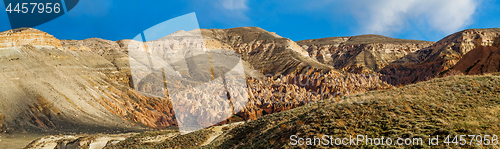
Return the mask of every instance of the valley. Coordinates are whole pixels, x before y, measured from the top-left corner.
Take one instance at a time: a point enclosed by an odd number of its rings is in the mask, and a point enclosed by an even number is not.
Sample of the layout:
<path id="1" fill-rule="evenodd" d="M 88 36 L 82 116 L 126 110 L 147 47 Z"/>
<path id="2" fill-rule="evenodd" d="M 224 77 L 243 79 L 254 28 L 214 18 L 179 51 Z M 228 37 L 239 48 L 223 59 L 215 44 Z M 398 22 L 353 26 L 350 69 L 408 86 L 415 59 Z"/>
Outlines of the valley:
<path id="1" fill-rule="evenodd" d="M 294 134 L 306 137 L 315 134 L 326 134 L 340 137 L 352 134 L 380 135 L 398 137 L 405 136 L 425 138 L 429 135 L 467 133 L 498 133 L 499 73 L 500 29 L 469 29 L 452 34 L 436 42 L 398 39 L 376 35 L 366 35 L 293 41 L 257 27 L 242 27 L 229 29 L 205 29 L 189 31 L 179 31 L 155 41 L 140 42 L 128 39 L 113 41 L 96 38 L 81 40 L 62 40 L 37 29 L 23 28 L 6 31 L 0 33 L 0 117 L 0 135 L 17 134 L 59 135 L 54 139 L 38 139 L 30 144 L 28 148 L 67 146 L 88 147 L 94 145 L 111 148 L 136 147 L 153 148 L 198 147 L 219 148 L 252 146 L 266 148 L 289 147 L 289 136 Z M 146 45 L 147 49 L 162 49 L 158 61 L 170 59 L 174 69 L 158 72 L 134 71 L 133 67 L 147 67 L 147 62 L 130 55 L 137 46 Z M 196 63 L 200 58 L 183 59 L 189 52 L 184 50 L 194 46 L 203 46 L 214 60 L 209 63 Z M 224 75 L 226 67 L 233 67 L 238 64 L 244 69 L 243 80 L 218 82 L 212 81 Z M 205 128 L 192 132 L 181 132 L 177 128 L 185 122 Z M 171 99 L 178 96 L 193 99 L 182 103 Z M 210 83 L 211 88 L 196 88 L 202 81 Z M 234 87 L 231 83 L 243 82 L 246 87 Z M 200 45 L 181 43 L 201 41 Z M 208 68 L 221 68 L 208 74 Z M 141 81 L 134 80 L 134 74 L 142 77 Z M 198 31 L 204 39 L 195 38 Z M 227 86 L 233 86 L 230 90 L 236 94 L 227 92 Z M 170 87 L 183 91 L 178 93 Z"/>

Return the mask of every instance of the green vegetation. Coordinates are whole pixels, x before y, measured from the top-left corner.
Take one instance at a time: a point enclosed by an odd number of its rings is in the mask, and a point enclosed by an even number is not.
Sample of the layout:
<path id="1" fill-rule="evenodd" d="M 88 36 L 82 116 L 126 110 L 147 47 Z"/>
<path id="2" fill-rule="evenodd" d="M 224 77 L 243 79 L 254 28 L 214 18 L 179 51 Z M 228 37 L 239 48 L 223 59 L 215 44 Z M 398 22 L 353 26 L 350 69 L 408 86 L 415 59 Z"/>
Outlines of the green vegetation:
<path id="1" fill-rule="evenodd" d="M 111 147 L 112 148 L 147 148 L 147 146 L 150 146 L 155 144 L 149 143 L 143 143 L 145 137 L 146 138 L 150 137 L 153 138 L 162 135 L 167 135 L 172 134 L 172 136 L 175 136 L 180 133 L 179 132 L 175 130 L 166 130 L 168 131 L 163 131 L 147 132 L 141 133 L 128 138 L 126 140 L 122 141 Z"/>
<path id="2" fill-rule="evenodd" d="M 203 129 L 183 136 L 174 131 L 156 132 L 148 132 L 137 135 L 108 148 L 235 148 L 285 148 L 298 147 L 290 145 L 290 136 L 295 135 L 301 138 L 320 138 L 324 135 L 328 135 L 334 138 L 349 138 L 349 136 L 364 135 L 371 138 L 389 137 L 393 139 L 402 138 L 422 139 L 424 143 L 420 145 L 410 146 L 374 146 L 363 143 L 350 146 L 315 146 L 322 148 L 334 147 L 347 148 L 355 147 L 360 148 L 409 148 L 447 147 L 442 143 L 446 135 L 500 135 L 500 73 L 481 76 L 456 76 L 434 79 L 429 81 L 392 89 L 376 91 L 323 101 L 282 112 L 266 115 L 260 118 L 232 128 L 222 128 L 225 133 L 216 138 L 212 143 L 205 146 L 200 146 L 215 132 L 210 129 Z M 151 143 L 143 143 L 144 138 L 167 134 L 175 134 L 161 142 Z M 440 135 L 441 140 L 439 146 L 430 146 L 426 143 L 430 136 Z M 488 147 L 467 143 L 464 148 Z M 312 146 L 297 146 L 304 148 Z M 452 148 L 457 146 L 450 144 Z"/>
<path id="3" fill-rule="evenodd" d="M 302 138 L 312 138 L 327 135 L 337 138 L 342 138 L 361 134 L 369 137 L 414 138 L 423 138 L 425 143 L 430 135 L 434 136 L 438 135 L 442 137 L 448 135 L 500 135 L 500 77 L 493 75 L 489 76 L 457 76 L 441 78 L 389 90 L 375 91 L 351 96 L 340 99 L 327 100 L 283 112 L 267 115 L 230 130 L 227 134 L 220 137 L 205 148 L 227 148 L 231 147 L 250 148 L 290 148 L 290 135 L 296 135 Z M 370 146 L 360 144 L 356 146 L 337 146 L 341 147 L 356 147 L 360 148 L 387 147 L 391 146 Z M 391 147 L 410 147 L 414 148 L 431 147 L 424 143 L 424 145 L 412 146 L 393 146 Z M 442 142 L 437 146 L 431 146 L 440 148 L 445 147 Z M 484 146 L 471 146 L 461 146 L 466 148 L 482 147 Z M 335 146 L 321 146 L 316 147 L 337 147 Z M 459 147 L 451 145 L 447 147 Z"/>
<path id="4" fill-rule="evenodd" d="M 310 41 L 314 41 L 314 44 L 319 46 L 324 45 L 329 45 L 336 42 L 339 42 L 341 38 L 348 38 L 347 42 L 342 42 L 343 44 L 348 45 L 370 44 L 377 43 L 387 43 L 398 44 L 413 43 L 417 44 L 421 43 L 430 42 L 428 41 L 415 40 L 399 39 L 387 37 L 381 35 L 367 34 L 368 35 L 363 35 L 348 37 L 332 37 L 317 39 L 313 39 L 307 40 L 297 41 L 298 44 L 304 44 Z"/>
<path id="5" fill-rule="evenodd" d="M 164 148 L 191 148 L 201 146 L 209 137 L 209 135 L 214 132 L 207 129 L 203 129 L 184 135 L 180 135 L 178 131 L 172 131 L 150 132 L 142 133 L 131 137 L 123 141 L 122 141 L 115 145 L 111 145 L 106 148 L 130 148 L 141 149 Z M 166 136 L 170 135 L 170 137 L 167 137 L 164 141 L 160 142 L 144 142 L 149 138 L 154 138 L 161 135 L 166 135 Z"/>
<path id="6" fill-rule="evenodd" d="M 368 35 L 364 35 L 354 36 L 352 37 L 346 42 L 343 44 L 350 45 L 368 44 L 375 43 L 385 43 L 400 44 L 413 43 L 417 44 L 420 43 L 429 42 L 427 41 L 413 40 L 399 39 L 387 37 L 379 35 L 376 35 L 370 34 Z"/>

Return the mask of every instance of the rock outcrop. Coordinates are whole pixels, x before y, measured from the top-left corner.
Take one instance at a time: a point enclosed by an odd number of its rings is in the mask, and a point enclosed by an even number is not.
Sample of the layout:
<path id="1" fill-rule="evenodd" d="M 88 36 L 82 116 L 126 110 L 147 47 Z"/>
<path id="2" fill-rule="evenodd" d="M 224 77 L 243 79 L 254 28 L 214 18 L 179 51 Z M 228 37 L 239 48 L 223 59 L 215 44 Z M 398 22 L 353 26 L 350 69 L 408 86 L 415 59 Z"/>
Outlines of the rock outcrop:
<path id="1" fill-rule="evenodd" d="M 173 114 L 173 109 L 171 103 L 167 98 L 151 97 L 146 96 L 127 86 L 129 73 L 117 66 L 128 64 L 128 56 L 116 49 L 98 48 L 107 46 L 103 44 L 94 46 L 86 45 L 90 50 L 59 50 L 68 47 L 44 46 L 33 45 L 29 43 L 20 47 L 0 49 L 1 76 L 0 97 L 0 112 L 3 117 L 0 121 L 3 132 L 71 131 L 76 132 L 92 131 L 135 130 L 147 128 L 163 128 L 176 125 Z M 35 32 L 36 35 L 41 34 L 47 34 Z"/>
<path id="2" fill-rule="evenodd" d="M 177 122 L 194 121 L 203 127 L 221 121 L 225 123 L 224 119 L 234 114 L 244 119 L 255 119 L 263 115 L 286 110 L 317 101 L 365 91 L 390 88 L 391 86 L 382 82 L 377 75 L 340 73 L 310 57 L 302 47 L 290 40 L 258 28 L 249 27 L 223 30 L 201 30 L 203 37 L 203 45 L 214 57 L 218 51 L 234 51 L 241 55 L 242 63 L 245 70 L 246 79 L 242 80 L 248 88 L 233 88 L 230 81 L 223 83 L 214 81 L 209 83 L 212 87 L 208 88 L 195 88 L 197 84 L 186 80 L 186 84 L 180 84 L 168 78 L 163 82 L 161 73 L 143 74 L 146 79 L 154 83 L 164 83 L 186 90 L 170 93 L 164 88 L 156 88 L 147 81 L 139 82 L 136 87 L 131 74 L 130 63 L 137 60 L 130 56 L 130 46 L 143 44 L 152 49 L 161 48 L 167 52 L 159 57 L 168 57 L 170 53 L 188 54 L 183 50 L 186 45 L 173 40 L 194 40 L 190 32 L 180 31 L 157 41 L 142 42 L 131 40 L 112 41 L 94 38 L 83 40 L 49 40 L 59 42 L 59 45 L 46 44 L 41 47 L 37 44 L 29 42 L 18 48 L 11 47 L 0 50 L 1 59 L 0 94 L 4 96 L 0 98 L 0 125 L 4 132 L 41 131 L 53 130 L 57 131 L 112 130 L 107 128 L 125 130 L 149 128 L 164 128 L 170 126 L 178 126 Z M 201 69 L 189 69 L 179 66 L 184 72 L 165 71 L 166 76 L 179 75 L 185 79 L 197 75 L 196 71 L 200 71 L 209 64 L 203 63 L 197 66 Z M 228 102 L 224 88 L 233 92 L 245 93 L 248 95 L 231 95 L 230 101 L 242 99 L 247 96 L 249 100 L 246 105 L 232 104 L 230 109 L 224 103 Z M 177 107 L 183 111 L 174 110 L 172 98 L 173 96 L 195 99 L 184 104 L 180 103 Z M 46 33 L 32 29 L 24 29 L 23 31 L 33 31 L 34 35 L 25 35 L 28 37 L 42 35 L 52 37 Z M 166 97 L 153 96 L 145 93 L 166 94 Z M 169 38 L 175 39 L 166 43 L 160 40 L 170 40 Z M 209 78 L 215 76 L 202 76 L 202 78 Z M 174 112 L 180 115 L 174 117 Z"/>
<path id="3" fill-rule="evenodd" d="M 248 79 L 249 101 L 243 110 L 237 114 L 245 119 L 249 119 L 253 120 L 263 115 L 279 112 L 295 108 L 304 105 L 326 99 L 330 99 L 367 91 L 385 89 L 389 88 L 392 86 L 383 82 L 377 74 L 342 74 L 334 71 L 324 72 L 322 70 L 310 69 L 302 73 L 296 71 L 287 75 L 279 75 L 266 77 L 264 81 L 252 79 Z"/>
<path id="4" fill-rule="evenodd" d="M 347 72 L 358 73 L 370 73 L 377 72 L 389 64 L 397 60 L 404 63 L 417 61 L 418 55 L 415 55 L 414 52 L 432 45 L 432 42 L 413 40 L 396 39 L 377 35 L 359 35 L 361 36 L 343 37 L 337 37 L 317 39 L 305 40 L 296 42 L 308 51 L 310 56 L 317 59 L 320 62 L 333 66 L 337 69 L 343 70 Z M 400 59 L 406 56 L 407 59 Z"/>
<path id="5" fill-rule="evenodd" d="M 9 48 L 20 47 L 24 45 L 37 46 L 43 46 L 54 47 L 60 49 L 62 49 L 61 42 L 57 39 L 51 35 L 49 34 L 36 29 L 30 28 L 18 28 L 20 29 L 16 29 L 5 31 L 0 33 L 0 49 L 7 48 Z"/>
<path id="6" fill-rule="evenodd" d="M 488 73 L 499 72 L 500 70 L 500 49 L 497 47 L 492 46 L 490 47 L 479 46 L 466 54 L 461 58 L 459 62 L 455 65 L 451 71 L 458 71 L 466 75 L 475 75 Z"/>
<path id="7" fill-rule="evenodd" d="M 429 47 L 420 50 L 415 53 L 419 55 L 417 61 L 408 63 L 404 63 L 400 61 L 396 61 L 385 67 L 379 72 L 385 75 L 382 79 L 394 85 L 403 85 L 428 80 L 432 78 L 441 76 L 455 66 L 456 63 L 460 61 L 463 56 L 470 51 L 479 46 L 492 46 L 495 40 L 500 34 L 500 28 L 492 28 L 490 29 L 469 29 L 455 33 L 446 37 Z M 410 59 L 412 55 L 401 58 L 402 59 Z"/>
<path id="8" fill-rule="evenodd" d="M 241 28 L 225 29 L 202 29 L 201 32 L 204 37 L 217 40 L 232 47 L 235 51 L 241 55 L 242 59 L 252 65 L 257 70 L 264 74 L 288 74 L 298 69 L 311 68 L 326 70 L 330 70 L 332 68 L 319 62 L 308 56 L 308 53 L 301 47 L 290 39 L 284 38 L 274 33 L 266 31 L 260 28 L 254 27 L 239 27 Z"/>

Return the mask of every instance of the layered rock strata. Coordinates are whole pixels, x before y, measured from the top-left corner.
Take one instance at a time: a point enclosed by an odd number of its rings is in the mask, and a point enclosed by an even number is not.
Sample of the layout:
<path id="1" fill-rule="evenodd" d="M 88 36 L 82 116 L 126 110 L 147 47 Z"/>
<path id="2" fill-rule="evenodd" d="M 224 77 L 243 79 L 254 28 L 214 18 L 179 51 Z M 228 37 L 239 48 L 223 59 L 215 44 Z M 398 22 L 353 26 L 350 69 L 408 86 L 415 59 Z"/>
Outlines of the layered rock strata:
<path id="1" fill-rule="evenodd" d="M 126 130 L 148 128 L 162 128 L 179 125 L 177 122 L 193 121 L 203 126 L 222 121 L 233 113 L 244 119 L 254 119 L 260 116 L 289 109 L 322 99 L 371 90 L 381 89 L 391 87 L 379 80 L 377 76 L 346 74 L 339 73 L 310 57 L 307 52 L 294 42 L 290 40 L 258 28 L 237 28 L 224 30 L 201 30 L 203 37 L 203 46 L 210 51 L 218 50 L 223 51 L 233 51 L 240 54 L 245 71 L 247 88 L 239 89 L 229 87 L 229 90 L 248 94 L 231 96 L 230 100 L 244 99 L 247 95 L 249 100 L 246 105 L 233 104 L 230 108 L 220 103 L 227 102 L 225 98 L 212 98 L 214 95 L 224 95 L 225 84 L 214 82 L 209 90 L 204 90 L 194 87 L 192 83 L 176 84 L 168 80 L 163 82 L 161 73 L 143 74 L 150 82 L 165 83 L 187 89 L 182 93 L 170 93 L 164 88 L 156 88 L 147 81 L 140 82 L 135 87 L 131 74 L 130 63 L 137 60 L 130 56 L 130 45 L 143 44 L 155 49 L 158 41 L 141 42 L 130 40 L 111 41 L 94 38 L 83 40 L 67 40 L 51 43 L 27 43 L 20 47 L 10 47 L 0 50 L 2 75 L 0 75 L 1 88 L 0 119 L 1 129 L 6 132 L 39 131 L 55 130 L 60 131 L 108 130 L 113 128 Z M 182 110 L 176 118 L 170 96 L 195 97 L 190 103 L 179 106 Z M 183 45 L 172 41 L 162 48 L 171 53 L 183 53 Z M 171 36 L 162 39 L 172 38 L 191 41 L 190 32 L 177 32 Z M 199 69 L 187 69 L 179 74 L 184 78 L 191 78 Z M 23 32 L 33 31 L 35 38 L 41 35 L 52 36 L 34 29 L 24 29 Z M 162 92 L 167 95 L 163 97 L 153 96 L 145 93 L 158 94 Z M 178 73 L 166 71 L 167 75 L 177 75 Z M 220 110 L 229 115 L 214 114 Z M 200 64 L 204 67 L 208 64 Z M 215 76 L 203 76 L 209 78 Z M 17 33 L 20 31 L 9 31 Z"/>
<path id="2" fill-rule="evenodd" d="M 320 62 L 333 66 L 337 69 L 347 71 L 345 72 L 360 73 L 370 73 L 377 72 L 389 64 L 395 61 L 399 61 L 404 63 L 417 61 L 418 56 L 413 53 L 426 47 L 430 46 L 434 43 L 432 42 L 413 40 L 396 39 L 377 35 L 359 35 L 361 36 L 343 37 L 337 37 L 317 39 L 305 40 L 296 42 L 308 51 L 310 56 L 317 59 Z M 406 59 L 400 59 L 409 55 L 413 56 Z"/>
<path id="3" fill-rule="evenodd" d="M 61 42 L 57 39 L 51 35 L 49 34 L 36 29 L 30 28 L 20 28 L 2 32 L 0 34 L 0 49 L 9 48 L 20 47 L 24 45 L 39 46 L 43 46 L 54 47 L 60 49 L 62 49 Z"/>
<path id="4" fill-rule="evenodd" d="M 410 63 L 405 63 L 398 61 L 396 61 L 384 68 L 379 72 L 385 75 L 382 79 L 394 85 L 403 85 L 428 80 L 432 78 L 441 76 L 454 67 L 456 63 L 460 61 L 465 54 L 479 46 L 492 46 L 496 38 L 500 36 L 500 28 L 492 28 L 490 29 L 469 29 L 455 33 L 446 37 L 429 47 L 420 50 L 416 52 L 420 57 L 417 61 Z M 412 56 L 407 56 L 400 59 L 407 59 Z"/>

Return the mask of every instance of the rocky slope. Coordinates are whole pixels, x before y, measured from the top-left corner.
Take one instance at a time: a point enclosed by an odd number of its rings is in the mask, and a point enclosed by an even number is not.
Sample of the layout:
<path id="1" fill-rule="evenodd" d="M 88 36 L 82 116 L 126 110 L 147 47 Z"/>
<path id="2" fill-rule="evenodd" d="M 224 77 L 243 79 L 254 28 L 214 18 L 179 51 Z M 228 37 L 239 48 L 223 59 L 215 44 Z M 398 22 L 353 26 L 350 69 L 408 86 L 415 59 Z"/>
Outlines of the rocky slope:
<path id="1" fill-rule="evenodd" d="M 419 55 L 417 61 L 409 63 L 405 63 L 398 60 L 383 68 L 380 72 L 385 75 L 384 80 L 393 85 L 402 85 L 428 80 L 434 77 L 438 77 L 450 70 L 468 52 L 479 46 L 492 46 L 495 40 L 500 34 L 500 28 L 492 28 L 490 29 L 469 29 L 455 33 L 446 37 L 429 47 L 420 50 L 415 53 Z M 400 59 L 408 59 L 414 56 L 409 55 Z"/>
<path id="2" fill-rule="evenodd" d="M 485 134 L 497 134 L 500 130 L 498 115 L 500 111 L 500 76 L 454 76 L 452 77 L 440 78 L 403 87 L 380 91 L 376 91 L 350 96 L 343 98 L 343 102 L 330 101 L 326 100 L 315 104 L 265 116 L 236 127 L 216 139 L 204 148 L 309 148 L 313 147 L 324 148 L 366 148 L 381 147 L 363 141 L 358 144 L 335 145 L 335 142 L 324 145 L 317 143 L 306 146 L 306 140 L 301 141 L 301 145 L 290 143 L 296 143 L 291 136 L 295 135 L 299 138 L 321 138 L 325 135 L 332 138 L 354 138 L 358 135 L 365 135 L 371 138 L 392 138 L 392 144 L 383 147 L 395 148 L 399 147 L 406 148 L 420 148 L 435 147 L 442 148 L 451 147 L 441 142 L 438 146 L 432 146 L 426 141 L 431 136 L 439 135 L 441 140 L 441 136 L 452 135 Z M 396 138 L 422 138 L 421 144 L 401 145 L 396 145 Z M 469 144 L 470 138 L 467 143 L 460 147 L 469 148 L 487 148 L 493 146 L 479 145 L 473 142 Z"/>
<path id="3" fill-rule="evenodd" d="M 332 68 L 319 62 L 308 56 L 308 53 L 297 44 L 291 40 L 280 36 L 274 33 L 266 31 L 260 28 L 254 27 L 239 27 L 241 28 L 225 29 L 210 29 L 208 30 L 204 29 L 200 31 L 205 38 L 209 38 L 217 40 L 232 47 L 237 53 L 240 53 L 243 60 L 248 62 L 256 69 L 260 71 L 264 74 L 289 74 L 297 69 L 312 68 L 327 70 Z"/>
<path id="4" fill-rule="evenodd" d="M 181 53 L 184 45 L 174 40 L 193 40 L 192 32 L 180 31 L 156 41 L 141 42 L 130 40 L 111 41 L 95 38 L 83 40 L 59 40 L 46 33 L 33 29 L 23 29 L 3 32 L 5 42 L 13 42 L 17 44 L 6 44 L 0 51 L 1 74 L 0 121 L 0 129 L 4 132 L 88 131 L 136 130 L 146 128 L 155 128 L 159 129 L 178 125 L 178 121 L 194 121 L 200 125 L 206 126 L 222 121 L 220 124 L 247 119 L 255 119 L 263 115 L 283 111 L 323 99 L 372 90 L 390 88 L 391 86 L 381 81 L 378 76 L 339 73 L 309 57 L 306 51 L 292 41 L 261 29 L 252 27 L 221 30 L 202 30 L 204 47 L 214 52 L 210 56 L 218 57 L 215 50 L 240 52 L 245 75 L 248 88 L 231 89 L 248 95 L 231 95 L 233 101 L 248 96 L 250 101 L 245 105 L 231 105 L 238 113 L 226 121 L 224 117 L 230 117 L 232 110 L 219 103 L 228 101 L 223 98 L 208 98 L 217 95 L 227 94 L 222 88 L 225 84 L 213 82 L 213 87 L 206 91 L 188 87 L 197 84 L 190 80 L 202 69 L 188 69 L 182 66 L 179 72 L 165 71 L 166 76 L 182 75 L 182 84 L 174 83 L 180 79 L 167 78 L 166 84 L 188 89 L 183 94 L 174 93 L 170 96 L 189 97 L 201 97 L 179 107 L 183 110 L 176 113 L 180 116 L 174 117 L 173 101 L 167 96 L 150 96 L 156 94 L 169 95 L 165 88 L 154 88 L 155 85 L 147 82 L 163 82 L 161 73 L 144 74 L 145 80 L 135 84 L 131 74 L 131 63 L 140 61 L 130 56 L 130 46 L 145 44 L 151 48 L 167 48 L 166 51 L 172 53 Z M 173 40 L 162 47 L 154 47 L 163 40 Z M 222 114 L 214 115 L 212 110 L 223 110 Z M 208 64 L 202 63 L 197 68 L 207 68 Z M 162 57 L 172 56 L 165 53 Z M 201 76 L 208 79 L 213 76 Z M 263 73 L 269 73 L 266 77 Z"/>
<path id="5" fill-rule="evenodd" d="M 49 34 L 36 29 L 28 28 L 20 28 L 18 29 L 10 30 L 8 31 L 0 32 L 0 49 L 7 48 L 16 47 L 20 47 L 24 45 L 28 45 L 45 46 L 54 47 L 59 49 L 63 49 L 62 48 L 60 41 Z"/>
<path id="6" fill-rule="evenodd" d="M 164 98 L 146 97 L 131 88 L 124 85 L 112 77 L 108 77 L 103 72 L 115 73 L 119 71 L 113 63 L 93 51 L 87 50 L 68 50 L 62 47 L 60 42 L 54 46 L 44 43 L 39 45 L 28 41 L 33 41 L 38 37 L 29 35 L 32 29 L 27 29 L 17 32 L 27 41 L 19 41 L 19 43 L 29 43 L 21 46 L 9 47 L 0 50 L 1 72 L 0 79 L 2 83 L 1 90 L 0 111 L 2 127 L 2 132 L 41 132 L 55 130 L 83 132 L 81 131 L 127 130 L 141 129 L 145 127 L 160 128 L 170 126 L 176 123 L 172 119 L 173 111 L 168 100 Z M 36 34 L 47 34 L 42 32 Z"/>
<path id="7" fill-rule="evenodd" d="M 455 71 L 468 75 L 484 74 L 487 73 L 500 72 L 500 37 L 497 37 L 496 41 L 496 45 L 490 46 L 479 46 L 469 52 L 462 57 L 455 65 L 450 72 Z"/>
<path id="8" fill-rule="evenodd" d="M 436 147 L 443 148 L 455 145 L 440 143 L 436 146 L 432 146 L 426 141 L 431 136 L 461 135 L 478 134 L 497 134 L 500 129 L 498 115 L 500 111 L 500 100 L 496 97 L 500 96 L 500 73 L 484 76 L 455 76 L 440 78 L 403 87 L 394 88 L 387 90 L 375 91 L 322 101 L 282 112 L 270 114 L 244 123 L 238 123 L 234 125 L 226 125 L 207 128 L 185 135 L 170 131 L 146 132 L 132 136 L 126 139 L 109 140 L 117 135 L 90 135 L 79 137 L 56 136 L 42 138 L 35 141 L 27 147 L 32 148 L 47 145 L 71 145 L 81 142 L 81 147 L 87 147 L 91 145 L 106 144 L 106 148 L 309 148 L 313 147 L 324 148 L 370 148 L 382 146 L 374 140 L 372 146 L 369 141 L 349 143 L 345 145 L 338 145 L 334 142 L 330 142 L 326 145 L 313 141 L 314 137 L 321 139 L 326 135 L 333 138 L 355 138 L 359 135 L 367 135 L 364 137 L 392 139 L 389 145 L 385 141 L 383 146 L 391 148 L 421 148 Z M 466 137 L 467 143 L 461 146 L 467 148 L 483 148 L 492 147 L 492 145 L 478 144 Z M 422 141 L 413 143 L 409 145 L 397 145 L 396 138 L 422 139 Z M 300 138 L 311 138 L 310 145 L 306 145 L 306 139 L 295 142 Z M 101 143 L 107 138 L 107 143 Z M 297 138 L 290 137 L 295 134 Z M 218 136 L 213 139 L 214 135 Z"/>
<path id="9" fill-rule="evenodd" d="M 360 73 L 370 73 L 377 72 L 389 64 L 398 61 L 405 63 L 418 61 L 418 56 L 415 52 L 426 47 L 430 46 L 434 43 L 432 42 L 413 40 L 396 39 L 377 35 L 359 35 L 361 36 L 343 37 L 337 37 L 317 39 L 305 40 L 296 42 L 308 51 L 310 56 L 317 59 L 320 62 L 333 66 L 337 69 L 343 70 L 347 72 Z M 406 59 L 401 59 L 406 56 Z"/>
<path id="10" fill-rule="evenodd" d="M 304 105 L 326 99 L 330 99 L 360 92 L 364 92 L 372 90 L 377 90 L 390 88 L 391 86 L 381 81 L 379 75 L 351 74 L 343 74 L 333 71 L 327 72 L 325 73 L 319 70 L 312 70 L 312 69 L 304 73 L 297 73 L 298 71 L 285 75 L 266 77 L 264 81 L 253 79 L 247 79 L 249 93 L 249 101 L 240 113 L 236 114 L 247 120 L 253 120 L 263 115 L 279 112 L 295 108 Z"/>
<path id="11" fill-rule="evenodd" d="M 381 73 L 384 81 L 393 85 L 404 85 L 427 80 L 436 77 L 440 77 L 446 74 L 452 74 L 452 72 L 448 73 L 462 57 L 470 51 L 479 46 L 492 46 L 495 40 L 500 34 L 500 29 L 496 28 L 490 29 L 470 29 L 455 33 L 444 38 L 436 43 L 432 42 L 412 40 L 395 39 L 378 35 L 365 35 L 349 37 L 337 37 L 318 39 L 305 40 L 296 42 L 308 51 L 310 56 L 317 59 L 320 62 L 333 66 L 337 69 L 355 73 Z"/>

